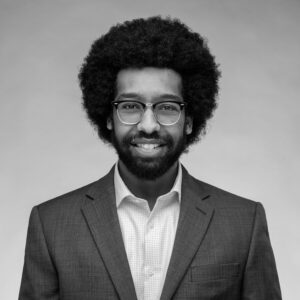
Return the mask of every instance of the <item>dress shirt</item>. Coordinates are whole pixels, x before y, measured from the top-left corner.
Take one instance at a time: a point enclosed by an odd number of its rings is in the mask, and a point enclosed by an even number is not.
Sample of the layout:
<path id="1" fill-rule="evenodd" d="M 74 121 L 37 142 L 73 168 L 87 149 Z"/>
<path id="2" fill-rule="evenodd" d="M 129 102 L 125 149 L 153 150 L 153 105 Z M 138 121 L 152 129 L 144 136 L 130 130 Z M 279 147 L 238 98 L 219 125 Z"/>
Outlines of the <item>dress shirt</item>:
<path id="1" fill-rule="evenodd" d="M 182 170 L 181 164 L 179 162 L 178 173 L 172 189 L 167 193 L 158 197 L 154 207 L 150 210 L 147 200 L 138 198 L 131 193 L 120 176 L 117 164 L 115 168 L 114 179 L 117 211 L 126 252 L 134 284 L 138 300 L 158 300 L 161 295 L 172 251 L 179 217 L 181 196 Z"/>

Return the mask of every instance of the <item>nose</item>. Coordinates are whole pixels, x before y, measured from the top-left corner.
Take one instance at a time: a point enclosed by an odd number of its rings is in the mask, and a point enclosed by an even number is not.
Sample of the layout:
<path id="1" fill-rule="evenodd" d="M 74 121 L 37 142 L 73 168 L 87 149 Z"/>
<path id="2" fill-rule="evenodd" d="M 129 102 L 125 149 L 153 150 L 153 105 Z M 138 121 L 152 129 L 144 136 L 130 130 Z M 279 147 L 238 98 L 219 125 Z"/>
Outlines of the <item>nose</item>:
<path id="1" fill-rule="evenodd" d="M 160 127 L 160 125 L 157 121 L 154 114 L 153 110 L 149 107 L 150 108 L 146 108 L 141 120 L 138 124 L 137 127 L 138 130 L 146 133 L 151 134 L 152 132 L 159 131 Z"/>

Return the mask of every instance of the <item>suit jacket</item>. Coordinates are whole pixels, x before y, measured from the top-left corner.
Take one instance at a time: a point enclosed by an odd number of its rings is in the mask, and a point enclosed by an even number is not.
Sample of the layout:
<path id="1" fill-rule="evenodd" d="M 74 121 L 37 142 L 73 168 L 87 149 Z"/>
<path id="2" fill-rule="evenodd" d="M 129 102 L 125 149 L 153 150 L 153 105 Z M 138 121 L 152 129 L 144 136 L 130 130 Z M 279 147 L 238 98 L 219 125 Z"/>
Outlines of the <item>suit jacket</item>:
<path id="1" fill-rule="evenodd" d="M 282 298 L 273 254 L 269 238 L 265 214 L 263 206 L 259 203 L 244 199 L 195 179 L 183 168 L 182 193 L 181 208 L 174 246 L 161 297 L 162 300 L 172 299 L 227 300 L 277 300 Z M 30 217 L 25 254 L 25 260 L 20 291 L 19 300 L 89 300 L 114 299 L 135 300 L 136 296 L 133 282 L 123 242 L 115 204 L 113 168 L 107 175 L 96 182 L 34 207 Z"/>

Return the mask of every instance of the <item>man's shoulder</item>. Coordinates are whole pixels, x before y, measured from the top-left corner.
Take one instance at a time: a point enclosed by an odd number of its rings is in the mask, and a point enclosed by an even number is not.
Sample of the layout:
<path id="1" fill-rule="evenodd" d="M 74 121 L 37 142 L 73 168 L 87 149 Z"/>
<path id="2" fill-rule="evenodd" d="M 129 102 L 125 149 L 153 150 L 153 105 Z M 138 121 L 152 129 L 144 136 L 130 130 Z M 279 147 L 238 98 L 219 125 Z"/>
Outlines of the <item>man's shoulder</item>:
<path id="1" fill-rule="evenodd" d="M 197 188 L 199 194 L 203 195 L 203 201 L 210 204 L 216 208 L 228 208 L 232 207 L 241 208 L 246 208 L 253 209 L 257 204 L 257 202 L 236 194 L 235 194 L 224 189 L 205 182 L 198 179 L 190 175 L 192 180 Z"/>
<path id="2" fill-rule="evenodd" d="M 72 206 L 76 203 L 78 202 L 82 202 L 82 200 L 85 196 L 91 187 L 97 183 L 99 181 L 95 181 L 93 182 L 76 189 L 70 191 L 56 197 L 52 198 L 37 205 L 38 209 L 50 209 L 55 207 L 55 208 L 63 206 L 63 207 L 68 206 Z"/>
<path id="3" fill-rule="evenodd" d="M 71 217 L 72 221 L 77 220 L 81 215 L 81 208 L 87 196 L 88 191 L 98 182 L 94 182 L 61 195 L 41 203 L 32 208 L 37 210 L 41 220 L 44 224 L 46 228 L 50 228 L 54 227 L 50 224 L 56 224 L 60 220 L 64 220 L 67 222 Z"/>
<path id="4" fill-rule="evenodd" d="M 41 203 L 36 206 L 39 211 L 43 213 L 49 214 L 59 212 L 63 212 L 67 211 L 70 215 L 74 211 L 78 211 L 83 205 L 85 201 L 92 198 L 95 194 L 103 192 L 103 189 L 107 188 L 112 185 L 112 169 L 110 172 L 101 178 L 93 182 L 81 187 L 61 195 Z"/>

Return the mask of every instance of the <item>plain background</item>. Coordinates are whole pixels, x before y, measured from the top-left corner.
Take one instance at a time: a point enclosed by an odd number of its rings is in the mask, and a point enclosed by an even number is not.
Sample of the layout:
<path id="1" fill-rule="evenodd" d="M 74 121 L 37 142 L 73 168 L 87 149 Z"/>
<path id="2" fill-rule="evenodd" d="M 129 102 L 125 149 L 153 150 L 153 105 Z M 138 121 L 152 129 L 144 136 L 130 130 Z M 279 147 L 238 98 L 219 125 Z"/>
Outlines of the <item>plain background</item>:
<path id="1" fill-rule="evenodd" d="M 78 86 L 77 74 L 81 64 L 92 42 L 116 23 L 135 18 L 160 14 L 179 18 L 191 28 L 206 37 L 210 48 L 221 68 L 222 74 L 218 109 L 209 124 L 206 136 L 183 157 L 182 161 L 191 174 L 205 181 L 237 194 L 263 203 L 266 210 L 271 240 L 275 254 L 284 299 L 299 299 L 300 266 L 299 163 L 299 148 L 300 40 L 300 0 L 248 0 L 210 0 L 92 1 L 0 0 L 0 150 L 1 190 L 0 215 L 1 251 L 0 267 L 1 299 L 16 299 L 20 284 L 29 214 L 32 206 L 89 183 L 103 176 L 111 167 L 117 158 L 113 149 L 103 144 L 89 124 L 81 107 L 81 93 Z"/>

